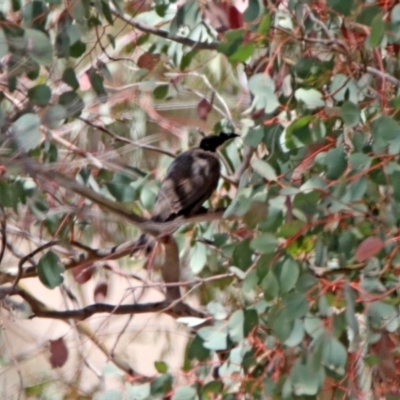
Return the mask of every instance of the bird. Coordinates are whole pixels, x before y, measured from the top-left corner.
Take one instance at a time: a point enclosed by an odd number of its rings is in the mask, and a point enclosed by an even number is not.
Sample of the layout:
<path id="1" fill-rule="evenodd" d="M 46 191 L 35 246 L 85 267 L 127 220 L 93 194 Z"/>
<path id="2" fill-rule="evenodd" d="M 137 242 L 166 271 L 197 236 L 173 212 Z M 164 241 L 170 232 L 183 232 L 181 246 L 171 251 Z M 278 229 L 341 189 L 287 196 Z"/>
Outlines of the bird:
<path id="1" fill-rule="evenodd" d="M 198 147 L 194 147 L 178 155 L 168 168 L 166 176 L 162 182 L 157 196 L 155 202 L 150 220 L 154 222 L 169 222 L 179 217 L 190 217 L 207 211 L 203 206 L 204 202 L 210 197 L 217 187 L 220 176 L 220 164 L 219 159 L 216 153 L 217 148 L 225 142 L 240 135 L 233 133 L 222 133 L 218 135 L 210 135 L 203 138 Z M 138 245 L 148 247 L 149 241 L 148 236 L 143 233 L 138 242 Z"/>

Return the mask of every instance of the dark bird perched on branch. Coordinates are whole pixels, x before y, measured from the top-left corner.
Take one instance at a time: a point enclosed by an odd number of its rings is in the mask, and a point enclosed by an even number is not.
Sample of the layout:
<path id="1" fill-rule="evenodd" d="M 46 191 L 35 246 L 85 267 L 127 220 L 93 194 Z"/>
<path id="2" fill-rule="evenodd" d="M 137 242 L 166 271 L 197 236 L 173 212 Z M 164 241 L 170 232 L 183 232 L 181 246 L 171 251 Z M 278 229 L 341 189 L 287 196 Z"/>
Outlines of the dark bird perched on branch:
<path id="1" fill-rule="evenodd" d="M 172 162 L 162 183 L 157 196 L 151 218 L 155 222 L 169 222 L 180 216 L 189 217 L 204 212 L 203 203 L 210 197 L 217 187 L 220 176 L 220 163 L 218 157 L 215 153 L 218 147 L 228 140 L 239 136 L 233 133 L 222 133 L 219 135 L 213 135 L 202 138 L 199 146 L 190 149 L 182 153 Z M 139 240 L 138 245 L 142 246 L 148 243 L 147 235 L 142 235 Z"/>

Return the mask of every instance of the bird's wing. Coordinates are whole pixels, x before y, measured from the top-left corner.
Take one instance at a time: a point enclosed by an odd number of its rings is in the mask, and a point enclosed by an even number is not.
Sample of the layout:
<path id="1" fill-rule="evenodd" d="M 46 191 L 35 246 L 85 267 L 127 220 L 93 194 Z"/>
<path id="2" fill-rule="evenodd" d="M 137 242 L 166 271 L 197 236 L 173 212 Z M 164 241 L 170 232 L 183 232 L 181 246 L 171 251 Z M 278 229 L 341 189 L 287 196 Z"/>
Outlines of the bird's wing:
<path id="1" fill-rule="evenodd" d="M 183 154 L 175 160 L 168 171 L 167 175 L 160 188 L 153 211 L 152 219 L 155 221 L 169 221 L 181 215 L 187 216 L 195 214 L 201 207 L 204 202 L 209 198 L 217 186 L 220 173 L 220 167 L 218 159 L 213 154 L 202 154 L 206 152 L 191 151 Z"/>

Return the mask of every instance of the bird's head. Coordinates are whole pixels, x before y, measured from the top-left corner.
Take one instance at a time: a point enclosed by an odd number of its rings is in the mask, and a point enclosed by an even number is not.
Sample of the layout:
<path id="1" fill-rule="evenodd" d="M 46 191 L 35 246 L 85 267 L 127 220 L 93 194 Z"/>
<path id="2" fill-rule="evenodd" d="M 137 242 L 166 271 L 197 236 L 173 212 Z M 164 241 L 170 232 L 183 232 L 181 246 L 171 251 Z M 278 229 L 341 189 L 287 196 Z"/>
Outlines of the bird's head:
<path id="1" fill-rule="evenodd" d="M 214 152 L 216 151 L 216 149 L 226 141 L 230 139 L 232 139 L 239 136 L 239 135 L 232 133 L 222 133 L 219 135 L 212 135 L 204 137 L 201 141 L 199 147 L 203 150 Z"/>

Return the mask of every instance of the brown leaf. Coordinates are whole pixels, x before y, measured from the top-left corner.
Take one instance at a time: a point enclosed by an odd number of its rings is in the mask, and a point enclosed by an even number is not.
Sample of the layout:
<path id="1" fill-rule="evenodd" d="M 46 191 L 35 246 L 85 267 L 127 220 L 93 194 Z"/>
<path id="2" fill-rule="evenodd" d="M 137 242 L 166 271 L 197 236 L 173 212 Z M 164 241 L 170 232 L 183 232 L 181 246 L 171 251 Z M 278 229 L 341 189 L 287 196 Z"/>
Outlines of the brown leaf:
<path id="1" fill-rule="evenodd" d="M 61 367 L 64 365 L 68 358 L 68 349 L 62 337 L 58 339 L 54 340 L 50 340 L 50 361 L 52 368 L 56 368 Z"/>
<path id="2" fill-rule="evenodd" d="M 80 284 L 86 283 L 92 276 L 95 269 L 91 266 L 78 266 L 74 268 L 72 268 L 72 273 L 75 281 Z"/>
<path id="3" fill-rule="evenodd" d="M 150 53 L 143 53 L 139 58 L 136 64 L 140 67 L 138 68 L 143 68 L 149 70 L 149 71 L 153 70 L 155 66 L 159 59 L 159 55 L 154 55 Z"/>
<path id="4" fill-rule="evenodd" d="M 104 302 L 107 296 L 108 290 L 108 286 L 107 282 L 103 281 L 99 281 L 101 282 L 98 282 L 94 290 L 94 300 L 96 303 L 100 303 Z"/>
<path id="5" fill-rule="evenodd" d="M 369 237 L 361 242 L 356 251 L 355 258 L 357 262 L 362 262 L 372 257 L 377 254 L 383 249 L 384 245 L 383 241 L 380 238 L 376 237 Z"/>
<path id="6" fill-rule="evenodd" d="M 197 110 L 199 118 L 205 121 L 206 120 L 208 115 L 212 109 L 212 106 L 209 101 L 205 98 L 203 98 L 199 103 L 197 107 Z"/>

